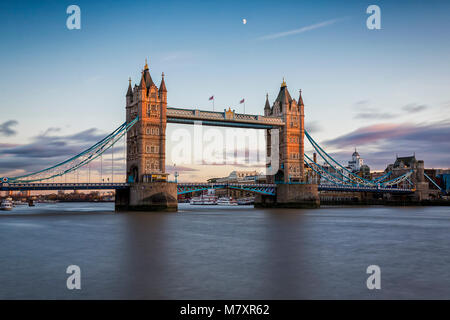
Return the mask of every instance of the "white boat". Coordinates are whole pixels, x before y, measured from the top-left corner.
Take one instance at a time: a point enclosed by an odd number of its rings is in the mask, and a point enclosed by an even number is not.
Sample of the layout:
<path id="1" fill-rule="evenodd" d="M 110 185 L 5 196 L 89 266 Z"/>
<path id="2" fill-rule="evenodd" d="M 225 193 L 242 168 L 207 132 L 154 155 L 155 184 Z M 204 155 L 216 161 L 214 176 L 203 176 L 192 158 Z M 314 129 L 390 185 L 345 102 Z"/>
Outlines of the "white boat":
<path id="1" fill-rule="evenodd" d="M 190 200 L 190 204 L 193 205 L 217 205 L 217 196 L 215 196 L 215 190 L 213 189 L 209 189 L 207 194 L 202 194 L 202 195 L 198 197 L 194 197 Z"/>
<path id="2" fill-rule="evenodd" d="M 11 198 L 7 198 L 3 200 L 2 201 L 0 204 L 0 210 L 11 211 L 13 207 L 13 203 Z"/>
<path id="3" fill-rule="evenodd" d="M 253 205 L 254 203 L 255 198 L 253 197 L 249 197 L 245 198 L 241 198 L 237 200 L 238 205 Z"/>
<path id="4" fill-rule="evenodd" d="M 234 199 L 231 197 L 222 197 L 218 199 L 217 203 L 218 205 L 233 206 L 237 206 L 238 204 L 238 202 Z"/>

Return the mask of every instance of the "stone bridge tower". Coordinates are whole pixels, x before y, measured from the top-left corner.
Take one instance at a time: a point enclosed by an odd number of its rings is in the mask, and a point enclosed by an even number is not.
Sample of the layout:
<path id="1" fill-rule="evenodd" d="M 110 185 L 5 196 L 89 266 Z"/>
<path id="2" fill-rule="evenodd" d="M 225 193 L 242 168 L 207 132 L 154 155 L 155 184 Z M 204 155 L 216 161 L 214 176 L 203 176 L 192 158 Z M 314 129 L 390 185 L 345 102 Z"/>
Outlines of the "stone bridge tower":
<path id="1" fill-rule="evenodd" d="M 130 78 L 126 98 L 126 118 L 127 124 L 139 115 L 139 119 L 127 134 L 127 181 L 130 185 L 129 188 L 116 190 L 115 201 L 115 211 L 127 210 L 154 211 L 177 211 L 177 183 L 168 182 L 165 170 L 165 146 L 167 99 L 167 92 L 163 73 L 159 89 L 153 82 L 146 62 L 139 84 L 132 87 Z"/>
<path id="2" fill-rule="evenodd" d="M 164 72 L 162 78 L 159 89 L 154 83 L 150 74 L 147 61 L 141 76 L 140 83 L 132 88 L 130 78 L 128 89 L 126 96 L 126 118 L 127 122 L 131 121 L 137 116 L 139 116 L 139 120 L 130 130 L 127 134 L 127 177 L 128 182 L 150 182 L 156 179 L 160 180 L 167 176 L 165 172 L 165 141 L 166 121 L 167 99 L 167 91 L 164 79 Z"/>
<path id="3" fill-rule="evenodd" d="M 267 165 L 271 167 L 271 174 L 268 172 L 268 182 L 277 184 L 276 198 L 261 195 L 257 195 L 255 199 L 255 207 L 281 207 L 304 208 L 315 208 L 320 206 L 320 201 L 318 191 L 318 185 L 313 183 L 307 183 L 304 172 L 304 106 L 301 91 L 298 100 L 292 99 L 288 90 L 286 83 L 283 79 L 278 95 L 271 108 L 267 96 L 264 111 L 265 116 L 281 117 L 285 125 L 279 129 L 278 140 L 278 144 L 274 135 L 277 129 L 267 130 L 266 136 L 267 152 L 267 156 L 272 162 Z M 279 161 L 275 161 L 272 153 L 277 152 L 276 147 L 278 150 L 278 157 Z"/>
<path id="4" fill-rule="evenodd" d="M 271 168 L 275 174 L 271 180 L 281 182 L 299 182 L 304 181 L 304 105 L 300 90 L 299 100 L 292 99 L 288 90 L 284 78 L 278 95 L 271 108 L 267 96 L 264 110 L 265 116 L 270 116 L 281 117 L 286 125 L 279 131 L 279 169 Z M 273 142 L 270 130 L 267 131 L 267 156 L 270 157 L 272 152 L 271 142 Z"/>

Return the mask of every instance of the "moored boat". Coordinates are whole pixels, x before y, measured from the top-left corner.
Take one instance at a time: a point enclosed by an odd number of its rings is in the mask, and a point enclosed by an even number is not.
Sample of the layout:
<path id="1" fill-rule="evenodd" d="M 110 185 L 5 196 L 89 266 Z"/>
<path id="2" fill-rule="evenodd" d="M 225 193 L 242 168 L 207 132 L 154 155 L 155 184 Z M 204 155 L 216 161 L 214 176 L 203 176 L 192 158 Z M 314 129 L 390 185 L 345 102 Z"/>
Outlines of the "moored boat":
<path id="1" fill-rule="evenodd" d="M 237 206 L 238 204 L 238 202 L 234 199 L 231 197 L 222 197 L 218 199 L 217 203 L 218 205 L 231 206 Z"/>
<path id="2" fill-rule="evenodd" d="M 5 200 L 4 198 L 0 204 L 0 210 L 8 211 L 12 210 L 13 206 L 13 203 L 11 198 L 6 198 Z"/>
<path id="3" fill-rule="evenodd" d="M 217 196 L 215 196 L 215 190 L 213 189 L 209 189 L 207 193 L 202 195 L 198 197 L 194 197 L 190 200 L 190 204 L 193 205 L 217 205 Z"/>
<path id="4" fill-rule="evenodd" d="M 241 198 L 237 200 L 238 205 L 253 205 L 254 203 L 255 198 L 253 197 L 249 197 L 245 198 Z"/>

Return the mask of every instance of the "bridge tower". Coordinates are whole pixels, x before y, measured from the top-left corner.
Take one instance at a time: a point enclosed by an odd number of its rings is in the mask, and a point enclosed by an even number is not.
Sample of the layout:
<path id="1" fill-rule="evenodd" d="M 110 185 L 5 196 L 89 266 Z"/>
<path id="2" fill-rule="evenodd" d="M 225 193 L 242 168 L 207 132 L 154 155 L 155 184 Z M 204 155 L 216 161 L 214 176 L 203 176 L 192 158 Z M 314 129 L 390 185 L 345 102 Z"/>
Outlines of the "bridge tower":
<path id="1" fill-rule="evenodd" d="M 139 84 L 132 89 L 130 79 L 126 99 L 126 116 L 127 122 L 131 121 L 137 116 L 139 116 L 139 120 L 127 134 L 127 177 L 128 182 L 149 182 L 155 180 L 156 177 L 167 176 L 165 172 L 165 141 L 166 121 L 167 99 L 167 91 L 163 74 L 159 89 L 154 83 L 150 74 L 148 64 L 146 62 Z"/>
<path id="2" fill-rule="evenodd" d="M 267 95 L 264 111 L 265 116 L 270 117 L 278 117 L 283 119 L 284 126 L 279 129 L 278 136 L 278 157 L 279 161 L 274 161 L 276 143 L 274 134 L 276 129 L 267 130 L 266 135 L 267 157 L 272 161 L 267 165 L 271 167 L 271 174 L 268 174 L 268 182 L 277 184 L 276 198 L 258 195 L 255 200 L 255 206 L 260 207 L 281 207 L 304 208 L 313 208 L 321 206 L 318 191 L 318 185 L 313 183 L 307 183 L 304 172 L 304 105 L 302 95 L 300 89 L 298 101 L 292 99 L 287 87 L 285 80 L 283 79 L 278 95 L 271 108 Z"/>
<path id="3" fill-rule="evenodd" d="M 116 210 L 126 209 L 151 211 L 158 210 L 167 210 L 172 211 L 177 209 L 177 191 L 176 184 L 167 182 L 168 175 L 165 171 L 165 141 L 167 117 L 167 90 L 163 73 L 159 88 L 155 85 L 150 74 L 147 62 L 142 72 L 139 84 L 132 87 L 130 78 L 126 98 L 126 119 L 127 123 L 133 120 L 138 116 L 140 120 L 127 132 L 127 157 L 126 161 L 127 181 L 131 184 L 130 189 L 123 191 L 118 190 L 116 194 Z"/>
<path id="4" fill-rule="evenodd" d="M 299 100 L 292 99 L 287 87 L 285 80 L 283 79 L 278 95 L 271 108 L 267 96 L 264 110 L 265 116 L 270 116 L 281 117 L 286 125 L 279 131 L 279 153 L 278 157 L 279 161 L 279 168 L 272 168 L 275 174 L 271 179 L 275 182 L 304 182 L 304 105 L 300 89 Z M 270 157 L 272 152 L 272 135 L 269 129 L 267 135 L 267 156 Z"/>

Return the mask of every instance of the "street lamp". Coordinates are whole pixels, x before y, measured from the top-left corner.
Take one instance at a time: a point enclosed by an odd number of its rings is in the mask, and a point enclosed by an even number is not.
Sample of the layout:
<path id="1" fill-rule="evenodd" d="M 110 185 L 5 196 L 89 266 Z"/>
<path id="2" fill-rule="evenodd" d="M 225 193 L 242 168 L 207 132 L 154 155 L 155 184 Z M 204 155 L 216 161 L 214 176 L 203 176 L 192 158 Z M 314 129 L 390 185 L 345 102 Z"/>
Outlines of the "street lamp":
<path id="1" fill-rule="evenodd" d="M 179 174 L 178 173 L 176 170 L 176 164 L 174 164 L 174 167 L 173 165 L 175 172 L 174 174 L 175 178 L 175 183 L 177 183 L 177 179 Z"/>

